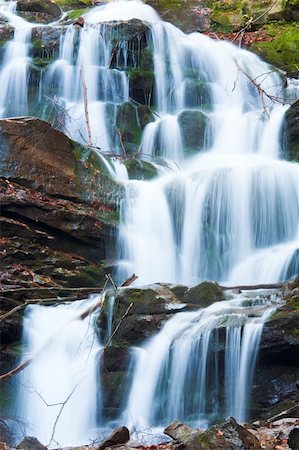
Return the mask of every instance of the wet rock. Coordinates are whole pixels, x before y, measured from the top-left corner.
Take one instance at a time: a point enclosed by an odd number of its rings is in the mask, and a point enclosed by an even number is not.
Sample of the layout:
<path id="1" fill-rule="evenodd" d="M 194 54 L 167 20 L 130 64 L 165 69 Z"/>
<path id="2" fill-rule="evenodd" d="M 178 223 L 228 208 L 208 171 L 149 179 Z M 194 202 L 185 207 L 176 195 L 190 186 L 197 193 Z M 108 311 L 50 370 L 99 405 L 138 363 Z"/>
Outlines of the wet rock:
<path id="1" fill-rule="evenodd" d="M 264 326 L 260 344 L 260 349 L 261 359 L 266 362 L 289 365 L 293 365 L 297 358 L 299 347 L 299 338 L 298 334 L 299 320 L 299 296 L 295 288 L 286 298 L 286 304 L 277 310 L 277 312 L 268 320 Z"/>
<path id="2" fill-rule="evenodd" d="M 123 146 L 127 155 L 132 155 L 136 154 L 140 145 L 141 139 L 141 130 L 138 123 L 137 112 L 136 108 L 128 102 L 121 104 L 117 109 L 116 120 L 116 128 L 120 136 L 121 144 L 119 145 Z"/>
<path id="3" fill-rule="evenodd" d="M 196 286 L 189 289 L 185 292 L 183 298 L 183 302 L 199 305 L 201 307 L 209 307 L 212 303 L 221 301 L 225 299 L 225 296 L 223 291 L 218 284 L 211 282 L 205 281 Z"/>
<path id="4" fill-rule="evenodd" d="M 295 161 L 299 162 L 299 101 L 297 101 L 288 109 L 285 115 L 285 151 L 284 155 L 288 160 Z"/>
<path id="5" fill-rule="evenodd" d="M 148 37 L 150 32 L 150 28 L 148 24 L 138 19 L 133 19 L 128 21 L 108 22 L 101 25 L 105 27 L 105 34 L 109 33 L 110 41 L 114 46 L 114 49 L 111 60 L 111 67 L 120 69 L 137 68 L 135 67 L 144 68 L 144 60 L 147 54 L 146 50 L 148 46 Z M 122 49 L 126 49 L 124 53 Z"/>
<path id="6" fill-rule="evenodd" d="M 23 450 L 46 450 L 46 447 L 43 445 L 34 437 L 27 436 L 17 445 L 16 449 Z"/>
<path id="7" fill-rule="evenodd" d="M 197 111 L 185 111 L 180 114 L 178 119 L 180 126 L 181 131 L 184 144 L 188 151 L 199 151 L 203 149 L 205 145 L 206 141 L 205 136 L 208 123 L 208 118 L 204 113 Z"/>
<path id="8" fill-rule="evenodd" d="M 32 56 L 34 59 L 34 64 L 42 67 L 52 62 L 59 54 L 60 38 L 65 31 L 64 27 L 34 27 L 32 30 Z"/>
<path id="9" fill-rule="evenodd" d="M 137 159 L 128 159 L 124 160 L 124 162 L 125 167 L 126 166 L 128 173 L 130 179 L 145 180 L 149 180 L 154 178 L 158 175 L 158 171 L 154 165 L 148 162 Z"/>
<path id="10" fill-rule="evenodd" d="M 289 435 L 288 442 L 288 446 L 289 446 L 291 450 L 299 450 L 299 427 L 296 427 L 292 429 Z"/>
<path id="11" fill-rule="evenodd" d="M 59 19 L 62 13 L 60 8 L 54 3 L 48 0 L 17 0 L 17 11 L 22 14 L 28 19 L 39 22 L 40 21 L 48 23 L 53 21 Z"/>
<path id="12" fill-rule="evenodd" d="M 124 444 L 129 441 L 130 438 L 129 431 L 126 427 L 123 426 L 118 428 L 114 430 L 108 438 L 99 445 L 98 450 L 104 450 L 105 448 L 121 444 Z"/>

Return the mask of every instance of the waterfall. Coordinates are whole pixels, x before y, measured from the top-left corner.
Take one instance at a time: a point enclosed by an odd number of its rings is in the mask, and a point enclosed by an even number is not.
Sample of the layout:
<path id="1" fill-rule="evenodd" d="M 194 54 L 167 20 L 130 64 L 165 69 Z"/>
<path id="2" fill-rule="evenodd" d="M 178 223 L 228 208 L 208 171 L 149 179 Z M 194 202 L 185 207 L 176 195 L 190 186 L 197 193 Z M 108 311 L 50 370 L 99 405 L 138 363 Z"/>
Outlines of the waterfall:
<path id="1" fill-rule="evenodd" d="M 82 321 L 80 317 L 81 313 L 98 300 L 96 296 L 92 296 L 89 300 L 54 306 L 46 306 L 34 305 L 27 307 L 24 322 L 24 329 L 23 342 L 33 360 L 27 368 L 20 373 L 19 378 L 20 392 L 18 402 L 19 408 L 18 415 L 25 425 L 27 434 L 36 436 L 44 444 L 79 445 L 97 436 L 97 427 L 100 415 L 101 398 L 101 390 L 98 382 L 99 372 L 100 347 L 93 324 L 94 317 L 89 317 Z M 24 360 L 29 357 L 26 353 Z"/>
<path id="2" fill-rule="evenodd" d="M 136 429 L 140 430 L 166 422 L 169 423 L 175 419 L 184 421 L 195 427 L 206 427 L 209 422 L 226 415 L 232 415 L 239 421 L 245 421 L 249 394 L 264 321 L 269 317 L 275 308 L 275 298 L 269 299 L 259 294 L 251 293 L 252 298 L 240 295 L 234 299 L 214 304 L 207 308 L 188 313 L 178 313 L 168 321 L 159 333 L 140 349 L 136 349 L 137 362 L 126 413 L 127 420 Z M 223 387 L 220 380 L 220 364 L 224 364 L 225 382 Z M 220 342 L 219 335 L 221 331 L 225 333 L 225 344 Z"/>
<path id="3" fill-rule="evenodd" d="M 32 114 L 50 122 L 54 108 L 57 127 L 79 143 L 92 145 L 99 154 L 108 172 L 124 185 L 125 197 L 121 204 L 121 223 L 119 229 L 119 265 L 122 279 L 136 272 L 140 285 L 158 282 L 181 283 L 190 286 L 207 279 L 236 284 L 267 283 L 287 280 L 299 271 L 299 164 L 282 160 L 281 134 L 284 115 L 290 103 L 298 98 L 299 84 L 287 79 L 255 55 L 226 42 L 217 42 L 199 33 L 185 34 L 169 23 L 163 22 L 151 7 L 137 0 L 119 0 L 93 8 L 86 15 L 84 29 L 61 25 L 59 55 L 44 68 L 32 89 L 36 95 L 28 95 L 33 56 L 31 41 L 32 26 L 15 14 L 16 2 L 0 2 L 0 11 L 15 29 L 13 38 L 3 48 L 0 72 L 0 117 Z M 167 322 L 159 333 L 134 351 L 131 387 L 126 407 L 120 412 L 119 421 L 137 427 L 162 426 L 176 418 L 195 426 L 206 426 L 231 413 L 239 422 L 246 419 L 250 392 L 263 324 L 276 305 L 275 301 L 255 294 L 249 299 L 242 295 L 194 312 L 177 313 Z M 35 358 L 19 377 L 18 414 L 28 425 L 26 432 L 36 436 L 45 444 L 80 445 L 95 437 L 100 423 L 106 429 L 110 424 L 101 423 L 101 387 L 98 377 L 100 347 L 91 322 L 77 319 L 85 304 L 75 303 L 71 305 L 27 307 L 24 322 L 24 344 Z M 156 113 L 140 132 L 139 157 L 155 163 L 160 175 L 151 181 L 130 180 L 127 170 L 118 158 L 124 154 L 118 126 L 119 109 L 128 103 L 132 106 L 130 77 L 138 65 L 138 56 L 141 52 L 140 39 L 132 50 L 125 40 L 118 40 L 118 21 L 140 19 L 147 25 L 146 40 L 152 59 L 153 92 L 147 94 L 143 106 Z M 108 335 L 112 333 L 114 298 L 109 305 Z M 285 105 L 271 100 L 277 96 L 285 98 Z M 250 79 L 259 83 L 259 92 Z M 223 384 L 219 382 L 220 373 L 224 374 Z"/>

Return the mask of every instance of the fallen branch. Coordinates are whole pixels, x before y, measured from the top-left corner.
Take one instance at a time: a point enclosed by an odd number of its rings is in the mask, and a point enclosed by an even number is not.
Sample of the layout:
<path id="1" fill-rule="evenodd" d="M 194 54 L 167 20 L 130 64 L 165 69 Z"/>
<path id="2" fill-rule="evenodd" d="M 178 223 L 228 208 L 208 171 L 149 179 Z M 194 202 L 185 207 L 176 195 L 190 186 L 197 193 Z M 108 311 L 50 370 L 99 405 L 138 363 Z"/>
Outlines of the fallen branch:
<path id="1" fill-rule="evenodd" d="M 82 84 L 83 92 L 84 107 L 86 124 L 88 135 L 88 145 L 91 146 L 92 144 L 92 137 L 90 124 L 88 108 L 88 101 L 87 88 L 82 67 L 81 66 L 80 72 L 80 76 Z"/>
<path id="2" fill-rule="evenodd" d="M 104 349 L 108 347 L 110 344 L 114 336 L 117 332 L 121 324 L 124 319 L 128 314 L 133 305 L 131 302 L 124 314 L 120 319 L 112 334 L 110 336 L 104 347 Z"/>
<path id="3" fill-rule="evenodd" d="M 26 368 L 32 361 L 37 355 L 34 355 L 34 356 L 27 359 L 20 364 L 15 368 L 1 375 L 0 376 L 0 381 L 10 378 Z"/>
<path id="4" fill-rule="evenodd" d="M 284 283 L 273 283 L 271 284 L 266 284 L 248 285 L 230 286 L 231 287 L 218 285 L 221 289 L 226 290 L 237 290 L 241 291 L 242 290 L 246 290 L 271 289 L 278 289 L 282 288 L 283 284 Z"/>
<path id="5" fill-rule="evenodd" d="M 125 287 L 130 286 L 137 278 L 138 280 L 138 275 L 137 277 L 134 273 L 133 275 L 124 281 L 121 285 L 121 287 Z"/>

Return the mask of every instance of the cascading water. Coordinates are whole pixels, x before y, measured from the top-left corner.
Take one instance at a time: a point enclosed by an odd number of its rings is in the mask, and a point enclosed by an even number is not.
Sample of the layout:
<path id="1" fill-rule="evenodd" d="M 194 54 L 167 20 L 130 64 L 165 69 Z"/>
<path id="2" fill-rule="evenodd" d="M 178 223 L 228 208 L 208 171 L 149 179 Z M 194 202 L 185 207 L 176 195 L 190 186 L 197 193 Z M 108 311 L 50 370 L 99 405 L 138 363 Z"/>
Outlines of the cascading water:
<path id="1" fill-rule="evenodd" d="M 101 347 L 98 341 L 93 323 L 95 317 L 91 316 L 82 321 L 80 314 L 92 304 L 97 302 L 99 296 L 93 296 L 87 301 L 82 301 L 64 305 L 54 306 L 31 306 L 27 308 L 24 323 L 24 332 L 23 341 L 25 346 L 33 359 L 27 368 L 21 372 L 19 383 L 20 387 L 18 416 L 26 425 L 26 433 L 36 435 L 43 443 L 51 445 L 57 443 L 61 444 L 78 445 L 97 436 L 97 427 L 100 415 L 101 397 L 100 387 L 97 381 L 99 374 L 100 353 Z M 24 359 L 28 358 L 27 354 Z"/>
<path id="2" fill-rule="evenodd" d="M 115 35 L 113 22 L 139 18 L 149 25 L 147 38 L 152 49 L 155 93 L 146 96 L 147 103 L 155 110 L 154 120 L 144 127 L 139 152 L 141 159 L 164 160 L 159 177 L 150 182 L 129 180 L 126 168 L 118 161 L 103 160 L 107 170 L 125 185 L 126 197 L 122 205 L 122 222 L 120 236 L 122 279 L 134 272 L 138 275 L 140 284 L 162 281 L 192 285 L 205 278 L 232 283 L 263 283 L 284 280 L 298 272 L 299 173 L 298 164 L 281 160 L 280 132 L 286 107 L 267 97 L 284 96 L 287 103 L 298 97 L 298 86 L 294 83 L 285 89 L 283 77 L 254 55 L 224 42 L 217 42 L 197 33 L 186 35 L 170 24 L 163 23 L 153 9 L 139 1 L 120 1 L 94 8 L 85 16 L 85 28 L 61 27 L 59 57 L 45 69 L 36 86 L 37 95 L 31 95 L 34 101 L 28 103 L 31 25 L 13 13 L 14 3 L 0 2 L 0 10 L 15 28 L 14 36 L 3 51 L 1 73 L 0 115 L 4 117 L 30 113 L 47 120 L 55 104 L 60 128 L 80 143 L 90 143 L 105 153 L 123 154 L 117 121 L 118 107 L 130 100 L 130 71 L 138 64 L 139 41 L 133 51 Z M 141 426 L 163 425 L 177 417 L 198 425 L 232 413 L 239 421 L 244 419 L 253 369 L 263 324 L 273 307 L 272 302 L 261 299 L 248 301 L 242 297 L 213 305 L 205 310 L 178 314 L 168 322 L 157 336 L 136 351 L 136 367 L 126 410 L 119 416 L 130 425 L 132 419 Z M 48 346 L 23 373 L 18 404 L 22 406 L 21 414 L 32 427 L 31 431 L 45 443 L 50 442 L 54 426 L 54 439 L 60 443 L 81 444 L 91 438 L 100 412 L 95 404 L 100 388 L 96 382 L 96 361 L 100 347 L 86 323 L 75 319 L 79 313 L 76 305 L 65 307 L 30 307 L 25 320 L 25 341 L 33 355 L 44 340 Z M 221 365 L 225 375 L 223 392 L 219 392 L 218 377 Z M 77 424 L 72 411 L 78 403 L 82 412 Z M 62 404 L 69 397 L 56 425 L 56 419 Z M 249 78 L 261 84 L 259 93 Z M 113 332 L 111 316 L 107 333 Z M 143 401 L 140 405 L 141 382 Z M 59 349 L 54 351 L 55 342 Z"/>
<path id="3" fill-rule="evenodd" d="M 233 415 L 239 421 L 245 420 L 249 394 L 263 323 L 275 309 L 276 298 L 270 299 L 254 293 L 249 297 L 240 295 L 233 299 L 219 303 L 215 303 L 209 307 L 195 312 L 185 313 L 178 313 L 166 323 L 162 330 L 141 349 L 136 349 L 137 364 L 126 412 L 126 420 L 138 430 L 171 422 L 175 418 L 195 426 L 206 427 L 209 422 L 226 415 Z M 221 386 L 220 375 L 225 372 L 224 386 Z"/>

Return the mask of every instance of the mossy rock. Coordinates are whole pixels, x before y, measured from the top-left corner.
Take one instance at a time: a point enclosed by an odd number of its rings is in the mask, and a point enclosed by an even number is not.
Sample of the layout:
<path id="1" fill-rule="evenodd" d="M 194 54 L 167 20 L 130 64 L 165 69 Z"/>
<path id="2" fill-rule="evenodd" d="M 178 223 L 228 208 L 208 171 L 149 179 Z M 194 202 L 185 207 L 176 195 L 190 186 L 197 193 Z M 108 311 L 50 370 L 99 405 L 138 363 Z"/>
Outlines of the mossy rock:
<path id="1" fill-rule="evenodd" d="M 83 9 L 88 8 L 92 6 L 92 4 L 91 0 L 55 0 L 55 3 L 61 8 L 65 11 L 72 9 Z"/>
<path id="2" fill-rule="evenodd" d="M 217 24 L 227 28 L 225 29 L 228 31 L 237 31 L 241 29 L 245 24 L 246 20 L 242 12 L 222 11 L 215 11 L 211 16 L 211 20 Z"/>
<path id="3" fill-rule="evenodd" d="M 285 115 L 285 129 L 284 133 L 285 149 L 283 155 L 286 159 L 299 162 L 299 100 L 293 104 L 287 111 Z"/>
<path id="4" fill-rule="evenodd" d="M 37 21 L 50 22 L 58 19 L 63 14 L 59 6 L 49 0 L 17 0 L 17 10 L 21 15 L 25 15 L 25 17 L 31 17 L 33 21 Z"/>
<path id="5" fill-rule="evenodd" d="M 285 71 L 289 74 L 296 73 L 298 70 L 299 56 L 299 23 L 286 23 L 274 22 L 263 27 L 269 36 L 273 37 L 273 40 L 268 42 L 259 42 L 255 43 L 251 46 L 251 50 L 255 52 L 269 63 Z"/>
<path id="6" fill-rule="evenodd" d="M 102 373 L 101 380 L 103 408 L 102 415 L 105 420 L 113 420 L 117 419 L 126 399 L 128 393 L 129 385 L 128 375 L 126 371 L 122 371 L 108 372 L 103 371 Z"/>
<path id="7" fill-rule="evenodd" d="M 129 89 L 130 97 L 139 104 L 144 105 L 152 105 L 152 102 L 154 90 L 154 72 L 151 70 L 146 70 L 137 68 L 129 71 Z"/>
<path id="8" fill-rule="evenodd" d="M 180 114 L 178 119 L 185 148 L 192 151 L 199 151 L 203 149 L 205 145 L 205 139 L 206 131 L 209 120 L 207 116 L 203 113 L 199 111 L 193 111 L 184 111 Z"/>
<path id="9" fill-rule="evenodd" d="M 223 291 L 220 286 L 213 282 L 205 281 L 194 287 L 187 290 L 188 291 L 184 294 L 183 301 L 187 303 L 196 304 L 203 308 L 207 307 L 216 302 L 225 300 L 225 296 Z"/>
<path id="10" fill-rule="evenodd" d="M 136 159 L 128 159 L 124 160 L 124 162 L 125 167 L 126 166 L 128 173 L 130 179 L 143 180 L 149 180 L 155 178 L 158 174 L 158 172 L 155 166 L 148 162 Z"/>

